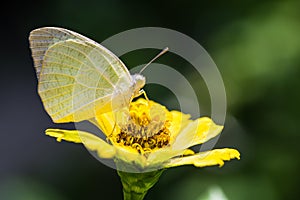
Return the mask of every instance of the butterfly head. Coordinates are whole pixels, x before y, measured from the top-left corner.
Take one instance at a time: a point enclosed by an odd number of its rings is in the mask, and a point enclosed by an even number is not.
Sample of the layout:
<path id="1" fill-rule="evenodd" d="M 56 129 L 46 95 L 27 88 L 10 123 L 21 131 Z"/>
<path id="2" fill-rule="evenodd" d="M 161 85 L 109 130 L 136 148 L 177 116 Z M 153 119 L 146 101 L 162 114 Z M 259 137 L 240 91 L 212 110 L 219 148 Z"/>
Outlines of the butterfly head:
<path id="1" fill-rule="evenodd" d="M 140 74 L 134 74 L 133 76 L 132 74 L 133 84 L 134 82 L 133 87 L 134 96 L 139 96 L 140 94 L 140 89 L 144 87 L 146 80 L 144 76 Z"/>

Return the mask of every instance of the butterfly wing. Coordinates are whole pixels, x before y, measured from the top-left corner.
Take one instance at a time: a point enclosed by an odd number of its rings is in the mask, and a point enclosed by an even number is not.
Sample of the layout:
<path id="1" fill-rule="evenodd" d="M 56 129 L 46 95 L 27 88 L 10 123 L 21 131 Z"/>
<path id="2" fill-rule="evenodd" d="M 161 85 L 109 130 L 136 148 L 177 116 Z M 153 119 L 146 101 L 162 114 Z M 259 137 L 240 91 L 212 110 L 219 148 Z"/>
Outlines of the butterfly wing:
<path id="1" fill-rule="evenodd" d="M 29 37 L 31 52 L 32 50 L 32 56 L 34 61 L 34 65 L 36 69 L 37 76 L 39 79 L 40 70 L 41 72 L 44 57 L 46 52 L 50 46 L 58 42 L 63 41 L 70 39 L 76 39 L 84 41 L 89 41 L 94 42 L 89 39 L 75 32 L 66 29 L 55 27 L 44 27 L 42 28 L 36 29 L 31 32 Z"/>
<path id="2" fill-rule="evenodd" d="M 116 92 L 122 93 L 126 96 L 122 96 L 125 102 L 130 100 L 132 93 L 128 90 L 132 85 L 132 79 L 126 67 L 117 57 L 104 47 L 89 39 L 74 32 L 69 31 L 65 29 L 53 28 L 41 28 L 33 31 L 30 36 L 30 44 L 37 74 L 39 80 L 38 91 L 46 110 L 54 122 L 73 122 L 85 120 L 94 117 L 97 112 L 106 112 L 112 109 L 112 101 Z"/>

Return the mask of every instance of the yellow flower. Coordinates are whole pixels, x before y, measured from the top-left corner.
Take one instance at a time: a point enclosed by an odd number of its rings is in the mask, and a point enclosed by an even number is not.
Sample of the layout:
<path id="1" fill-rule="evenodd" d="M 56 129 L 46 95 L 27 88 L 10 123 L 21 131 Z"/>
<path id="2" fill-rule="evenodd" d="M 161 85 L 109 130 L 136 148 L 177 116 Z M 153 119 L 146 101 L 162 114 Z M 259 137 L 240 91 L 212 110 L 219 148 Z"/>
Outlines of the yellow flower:
<path id="1" fill-rule="evenodd" d="M 153 101 L 147 100 L 141 98 L 134 102 L 131 102 L 129 110 L 123 109 L 116 112 L 112 112 L 96 115 L 95 119 L 89 120 L 98 127 L 107 136 L 107 142 L 92 134 L 87 132 L 75 130 L 70 130 L 50 129 L 46 130 L 46 134 L 53 137 L 56 137 L 58 141 L 64 140 L 69 142 L 82 143 L 91 151 L 96 151 L 99 158 L 113 158 L 119 167 L 126 171 L 129 165 L 141 171 L 149 171 L 162 168 L 166 168 L 183 165 L 192 165 L 200 167 L 216 165 L 223 166 L 224 162 L 235 158 L 239 159 L 240 155 L 237 150 L 227 148 L 195 153 L 190 147 L 204 143 L 219 134 L 223 128 L 223 126 L 216 125 L 210 118 L 206 117 L 199 118 L 195 120 L 191 120 L 189 115 L 176 111 L 169 111 L 163 106 Z"/>

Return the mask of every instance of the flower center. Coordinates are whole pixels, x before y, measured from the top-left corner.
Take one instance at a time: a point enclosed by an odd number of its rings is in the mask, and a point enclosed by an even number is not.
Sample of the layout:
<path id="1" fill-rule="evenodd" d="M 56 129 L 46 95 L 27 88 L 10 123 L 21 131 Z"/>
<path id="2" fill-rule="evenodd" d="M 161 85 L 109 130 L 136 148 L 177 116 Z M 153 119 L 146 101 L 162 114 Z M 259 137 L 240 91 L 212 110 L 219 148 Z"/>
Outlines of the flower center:
<path id="1" fill-rule="evenodd" d="M 118 124 L 120 128 L 120 132 L 114 136 L 114 141 L 119 144 L 130 147 L 137 150 L 139 153 L 144 154 L 151 151 L 168 145 L 170 140 L 170 133 L 169 129 L 171 120 L 167 113 L 165 108 L 158 104 L 154 104 L 153 102 L 143 101 L 132 102 L 129 109 L 129 113 L 122 113 L 121 120 Z"/>
<path id="2" fill-rule="evenodd" d="M 137 137 L 131 134 L 125 133 L 127 132 L 121 131 L 116 137 L 116 142 L 120 144 L 125 146 L 129 146 L 137 150 L 139 153 L 144 154 L 148 152 L 150 152 L 155 149 L 161 148 L 168 145 L 169 143 L 170 138 L 170 134 L 167 128 L 165 127 L 157 133 L 150 137 Z"/>

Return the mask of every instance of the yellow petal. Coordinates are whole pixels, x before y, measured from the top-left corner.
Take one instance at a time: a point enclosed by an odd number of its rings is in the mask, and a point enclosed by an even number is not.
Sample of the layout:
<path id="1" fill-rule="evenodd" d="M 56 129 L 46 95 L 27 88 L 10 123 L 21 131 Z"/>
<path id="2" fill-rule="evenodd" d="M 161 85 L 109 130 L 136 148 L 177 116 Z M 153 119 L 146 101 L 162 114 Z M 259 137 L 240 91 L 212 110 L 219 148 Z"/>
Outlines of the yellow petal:
<path id="1" fill-rule="evenodd" d="M 116 145 L 115 144 L 116 153 L 115 157 L 121 160 L 126 163 L 132 164 L 133 165 L 138 166 L 142 168 L 147 166 L 146 157 L 143 155 L 137 152 L 137 151 L 127 147 Z"/>
<path id="2" fill-rule="evenodd" d="M 78 143 L 82 143 L 82 142 L 79 136 L 78 131 L 65 130 L 59 129 L 47 129 L 45 132 L 46 135 L 53 137 L 55 137 L 58 142 L 61 142 L 63 140 L 70 142 Z"/>
<path id="3" fill-rule="evenodd" d="M 240 159 L 240 154 L 237 150 L 233 149 L 223 148 L 225 149 L 217 149 L 205 152 L 202 152 L 189 156 L 182 157 L 178 158 L 174 158 L 170 160 L 171 161 L 164 166 L 168 168 L 172 167 L 184 165 L 193 165 L 197 167 L 203 167 L 208 166 L 219 165 L 221 168 L 224 164 L 224 161 L 228 161 L 231 159 L 236 159 L 234 158 Z"/>
<path id="4" fill-rule="evenodd" d="M 147 162 L 153 164 L 160 164 L 164 163 L 172 158 L 177 156 L 181 156 L 186 153 L 192 153 L 186 150 L 188 149 L 181 149 L 175 150 L 170 147 L 166 147 L 154 151 L 150 153 L 147 159 Z"/>
<path id="5" fill-rule="evenodd" d="M 190 147 L 195 145 L 204 143 L 205 142 L 219 134 L 223 128 L 223 126 L 216 125 L 210 118 L 206 117 L 202 117 L 190 123 L 180 132 L 176 138 L 175 142 L 172 144 L 172 148 L 175 149 L 186 149 Z"/>
<path id="6" fill-rule="evenodd" d="M 94 125 L 96 122 L 96 124 L 101 131 L 107 136 L 108 136 L 114 133 L 118 133 L 120 131 L 118 126 L 117 126 L 114 113 L 110 112 L 106 112 L 108 113 L 100 114 L 96 115 L 94 122 L 93 120 Z"/>
<path id="7" fill-rule="evenodd" d="M 185 151 L 184 149 L 183 156 L 193 155 L 196 153 L 194 151 L 190 149 L 186 149 Z"/>
<path id="8" fill-rule="evenodd" d="M 166 147 L 154 151 L 150 153 L 147 159 L 147 162 L 153 164 L 159 164 L 164 163 L 174 157 L 179 156 L 183 156 L 192 155 L 196 153 L 193 150 L 189 149 L 179 149 L 175 150 L 171 148 L 173 147 Z"/>
<path id="9" fill-rule="evenodd" d="M 62 140 L 64 140 L 70 142 L 79 143 L 83 143 L 87 149 L 91 150 L 92 151 L 96 151 L 99 157 L 104 158 L 110 158 L 114 157 L 115 153 L 115 148 L 104 141 L 100 138 L 92 134 L 83 131 L 73 130 L 52 129 L 47 129 L 45 134 L 54 137 L 56 137 L 58 142 Z"/>
<path id="10" fill-rule="evenodd" d="M 174 143 L 175 140 L 177 136 L 180 132 L 182 130 L 191 122 L 190 117 L 192 117 L 188 114 L 185 114 L 181 112 L 173 110 L 174 111 L 170 111 L 170 113 L 172 117 L 171 125 L 170 124 L 169 130 L 171 134 L 170 139 L 170 144 Z"/>

